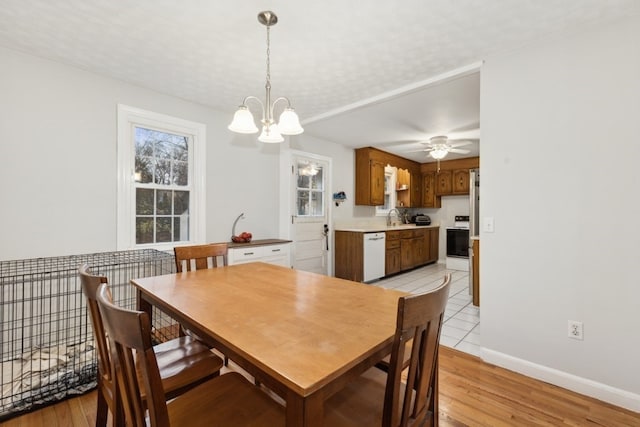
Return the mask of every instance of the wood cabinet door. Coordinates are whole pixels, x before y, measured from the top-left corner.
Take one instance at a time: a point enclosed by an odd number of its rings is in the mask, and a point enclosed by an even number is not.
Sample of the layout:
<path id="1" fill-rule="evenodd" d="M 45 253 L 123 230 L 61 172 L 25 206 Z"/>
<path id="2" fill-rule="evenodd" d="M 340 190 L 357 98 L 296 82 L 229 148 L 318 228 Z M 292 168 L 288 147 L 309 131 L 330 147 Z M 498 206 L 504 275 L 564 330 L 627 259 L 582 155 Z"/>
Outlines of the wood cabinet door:
<path id="1" fill-rule="evenodd" d="M 448 170 L 444 170 L 437 173 L 436 178 L 436 195 L 448 195 L 452 194 L 452 171 Z"/>
<path id="2" fill-rule="evenodd" d="M 431 261 L 431 229 L 424 229 L 421 237 L 422 255 L 421 260 L 421 264 L 425 264 Z"/>
<path id="3" fill-rule="evenodd" d="M 409 207 L 422 207 L 422 176 L 418 173 L 411 173 L 410 188 L 410 202 Z"/>
<path id="4" fill-rule="evenodd" d="M 401 253 L 401 269 L 404 270 L 412 268 L 415 264 L 414 263 L 414 238 L 407 238 L 405 239 L 401 239 L 400 251 Z"/>
<path id="5" fill-rule="evenodd" d="M 430 245 L 429 262 L 434 261 L 438 261 L 439 255 L 439 228 L 431 228 L 430 231 L 430 237 L 431 241 Z"/>
<path id="6" fill-rule="evenodd" d="M 385 265 L 385 275 L 395 274 L 401 270 L 401 250 L 399 246 L 398 248 L 388 249 L 386 250 Z"/>
<path id="7" fill-rule="evenodd" d="M 469 194 L 469 184 L 470 186 L 469 169 L 459 169 L 453 171 L 453 183 L 452 181 L 453 186 L 452 193 L 455 194 Z"/>
<path id="8" fill-rule="evenodd" d="M 370 160 L 370 201 L 371 205 L 379 206 L 384 205 L 384 193 L 385 165 L 381 162 L 374 160 Z"/>
<path id="9" fill-rule="evenodd" d="M 428 172 L 423 175 L 422 198 L 422 206 L 424 207 L 433 208 L 437 207 L 436 194 L 436 176 L 435 172 Z"/>

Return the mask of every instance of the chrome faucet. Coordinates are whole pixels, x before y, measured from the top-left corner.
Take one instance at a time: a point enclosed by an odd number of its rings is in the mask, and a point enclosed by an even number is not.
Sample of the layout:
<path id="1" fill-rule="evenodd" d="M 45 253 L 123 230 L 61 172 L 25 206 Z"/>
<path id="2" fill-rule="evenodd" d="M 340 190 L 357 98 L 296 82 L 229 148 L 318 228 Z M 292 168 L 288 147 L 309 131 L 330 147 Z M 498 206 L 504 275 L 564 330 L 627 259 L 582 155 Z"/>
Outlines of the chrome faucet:
<path id="1" fill-rule="evenodd" d="M 387 226 L 391 226 L 391 214 L 394 210 L 396 212 L 396 216 L 400 219 L 400 215 L 401 215 L 399 210 L 395 208 L 391 209 L 390 209 L 387 215 Z"/>

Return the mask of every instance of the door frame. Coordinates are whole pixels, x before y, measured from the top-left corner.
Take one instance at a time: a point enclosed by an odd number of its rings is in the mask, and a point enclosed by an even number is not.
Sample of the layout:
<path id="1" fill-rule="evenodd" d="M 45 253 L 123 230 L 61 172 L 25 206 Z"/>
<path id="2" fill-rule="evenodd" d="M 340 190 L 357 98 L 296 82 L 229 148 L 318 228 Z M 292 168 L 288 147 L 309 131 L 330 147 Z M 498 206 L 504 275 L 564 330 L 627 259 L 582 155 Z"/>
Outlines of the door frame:
<path id="1" fill-rule="evenodd" d="M 314 153 L 282 147 L 280 151 L 280 177 L 279 202 L 281 214 L 279 220 L 279 227 L 282 238 L 294 241 L 292 219 L 294 215 L 293 206 L 294 202 L 293 197 L 293 191 L 294 177 L 292 172 L 294 165 L 294 158 L 300 156 L 328 163 L 329 170 L 325 177 L 325 201 L 327 212 L 327 223 L 329 227 L 327 260 L 326 273 L 329 277 L 333 275 L 333 249 L 332 194 L 332 175 L 333 165 L 332 158 Z M 291 258 L 292 264 L 295 257 L 295 245 L 291 245 Z"/>

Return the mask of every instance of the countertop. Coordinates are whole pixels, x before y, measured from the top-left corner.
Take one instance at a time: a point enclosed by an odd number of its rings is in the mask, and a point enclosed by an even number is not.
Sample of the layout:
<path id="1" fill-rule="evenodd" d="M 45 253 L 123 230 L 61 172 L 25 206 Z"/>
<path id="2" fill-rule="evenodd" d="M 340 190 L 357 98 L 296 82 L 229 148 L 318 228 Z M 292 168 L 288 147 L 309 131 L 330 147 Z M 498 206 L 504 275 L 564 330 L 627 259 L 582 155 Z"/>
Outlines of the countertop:
<path id="1" fill-rule="evenodd" d="M 480 240 L 480 236 L 478 235 L 473 235 L 475 236 L 471 236 L 470 239 L 471 240 Z"/>
<path id="2" fill-rule="evenodd" d="M 402 224 L 404 225 L 390 226 L 384 226 L 386 225 L 378 226 L 352 227 L 338 228 L 334 231 L 363 232 L 361 233 L 377 232 L 381 232 L 401 230 L 412 229 L 418 229 L 439 228 L 439 225 L 418 226 L 414 224 Z"/>
<path id="3" fill-rule="evenodd" d="M 259 240 L 253 240 L 247 243 L 240 243 L 228 242 L 228 248 L 253 247 L 258 246 L 262 246 L 279 244 L 290 243 L 292 240 L 274 239 L 261 239 Z"/>

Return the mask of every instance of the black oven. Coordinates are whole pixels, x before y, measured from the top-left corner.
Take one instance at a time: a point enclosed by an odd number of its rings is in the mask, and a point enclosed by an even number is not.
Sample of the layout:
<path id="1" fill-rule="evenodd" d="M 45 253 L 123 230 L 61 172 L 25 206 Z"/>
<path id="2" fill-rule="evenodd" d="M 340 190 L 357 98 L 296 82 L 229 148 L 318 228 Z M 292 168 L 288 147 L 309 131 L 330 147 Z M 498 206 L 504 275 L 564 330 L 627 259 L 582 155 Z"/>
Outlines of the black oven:
<path id="1" fill-rule="evenodd" d="M 469 258 L 469 228 L 446 228 L 446 253 L 447 257 Z"/>

